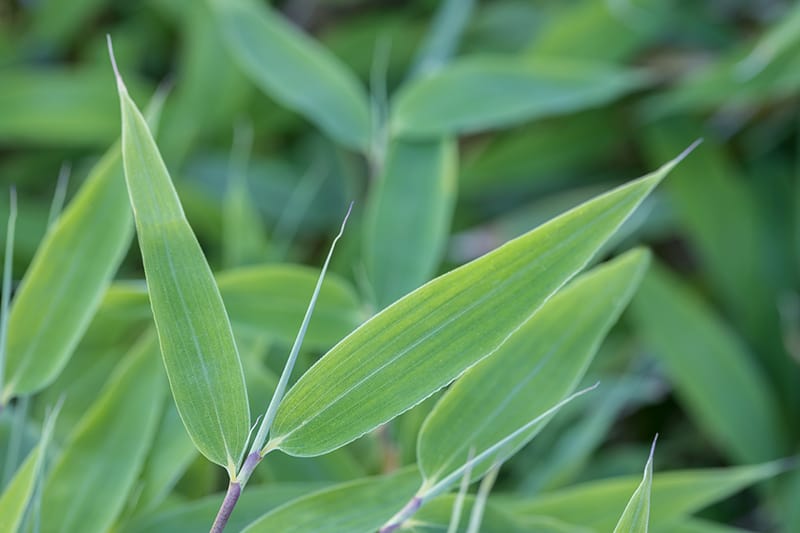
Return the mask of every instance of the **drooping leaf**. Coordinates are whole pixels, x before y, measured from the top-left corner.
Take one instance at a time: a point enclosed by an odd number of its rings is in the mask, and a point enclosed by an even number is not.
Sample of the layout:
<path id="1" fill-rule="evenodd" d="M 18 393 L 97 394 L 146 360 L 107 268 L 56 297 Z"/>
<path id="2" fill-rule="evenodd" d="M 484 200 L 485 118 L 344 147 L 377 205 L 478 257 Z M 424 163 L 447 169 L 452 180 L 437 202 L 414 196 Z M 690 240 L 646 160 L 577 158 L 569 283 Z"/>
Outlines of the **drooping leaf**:
<path id="1" fill-rule="evenodd" d="M 389 476 L 363 479 L 335 486 L 298 499 L 263 516 L 244 529 L 243 533 L 290 531 L 296 533 L 374 533 L 389 516 L 412 496 L 420 480 L 416 468 L 409 468 Z"/>
<path id="2" fill-rule="evenodd" d="M 655 265 L 647 275 L 632 305 L 632 315 L 646 344 L 661 361 L 682 403 L 701 429 L 729 454 L 742 462 L 773 459 L 788 451 L 788 436 L 780 418 L 779 405 L 761 370 L 756 365 L 741 340 L 694 294 L 664 268 Z"/>
<path id="3" fill-rule="evenodd" d="M 645 468 L 643 479 L 632 495 L 619 520 L 614 530 L 614 533 L 647 533 L 649 525 L 650 503 L 650 496 L 653 478 L 653 457 L 655 449 L 656 441 L 654 440 Z"/>
<path id="4" fill-rule="evenodd" d="M 602 105 L 642 86 L 646 80 L 640 73 L 586 63 L 550 59 L 534 60 L 498 57 L 472 57 L 455 62 L 436 73 L 408 85 L 396 96 L 391 128 L 400 137 L 427 138 L 468 133 L 508 126 L 543 117 L 573 112 Z"/>
<path id="5" fill-rule="evenodd" d="M 784 470 L 786 465 L 778 462 L 756 465 L 726 468 L 664 472 L 654 478 L 651 493 L 650 526 L 654 529 L 691 514 L 713 503 L 721 500 L 752 484 L 772 477 Z M 639 475 L 591 482 L 534 497 L 493 497 L 494 503 L 522 521 L 527 516 L 548 516 L 574 524 L 593 528 L 598 531 L 612 531 L 619 518 L 619 509 L 624 508 L 632 493 L 641 482 Z"/>
<path id="6" fill-rule="evenodd" d="M 37 479 L 39 479 L 43 470 L 48 451 L 53 427 L 58 414 L 58 407 L 46 417 L 39 442 L 23 462 L 10 482 L 0 494 L 0 531 L 11 533 L 16 533 L 22 523 L 25 512 L 34 494 Z"/>
<path id="7" fill-rule="evenodd" d="M 557 290 L 587 263 L 599 248 L 679 160 L 675 160 L 654 173 L 610 192 L 580 206 L 477 260 L 436 279 L 385 309 L 339 343 L 302 376 L 286 396 L 277 414 L 269 446 L 297 456 L 319 455 L 340 447 L 412 407 L 454 379 L 465 370 L 491 353 Z"/>
<path id="8" fill-rule="evenodd" d="M 151 446 L 166 394 L 166 389 L 158 355 L 158 346 L 154 335 L 150 332 L 144 336 L 118 364 L 112 377 L 71 434 L 52 470 L 45 481 L 42 501 L 46 503 L 41 525 L 43 533 L 70 532 L 100 533 L 108 530 L 123 508 Z"/>
<path id="9" fill-rule="evenodd" d="M 147 280 L 151 304 L 164 362 L 175 402 L 188 433 L 199 450 L 210 460 L 225 467 L 233 477 L 248 437 L 250 418 L 243 373 L 230 324 L 217 286 L 197 240 L 186 219 L 181 204 L 153 138 L 141 114 L 129 95 L 118 72 L 117 81 L 122 117 L 122 144 L 123 164 Z"/>
<path id="10" fill-rule="evenodd" d="M 574 390 L 581 379 L 604 337 L 632 296 L 649 262 L 649 256 L 645 250 L 635 250 L 578 278 L 556 294 L 528 321 L 524 324 L 492 355 L 474 366 L 446 392 L 427 419 L 420 433 L 417 447 L 419 464 L 427 483 L 433 483 L 448 475 L 466 461 L 468 451 L 472 446 L 479 453 L 549 408 Z M 480 478 L 494 462 L 504 461 L 545 427 L 548 418 L 518 438 L 496 455 L 473 468 L 473 479 Z"/>
<path id="11" fill-rule="evenodd" d="M 233 58 L 259 87 L 282 104 L 302 114 L 336 140 L 351 148 L 366 150 L 370 137 L 370 117 L 369 106 L 365 91 L 353 74 L 337 58 L 311 38 L 295 28 L 272 9 L 253 0 L 210 0 Z"/>
<path id="12" fill-rule="evenodd" d="M 365 222 L 364 261 L 378 308 L 383 308 L 430 279 L 434 274 L 444 251 L 456 194 L 457 146 L 452 139 L 423 142 L 412 142 L 395 139 L 391 142 L 385 166 L 371 195 Z"/>

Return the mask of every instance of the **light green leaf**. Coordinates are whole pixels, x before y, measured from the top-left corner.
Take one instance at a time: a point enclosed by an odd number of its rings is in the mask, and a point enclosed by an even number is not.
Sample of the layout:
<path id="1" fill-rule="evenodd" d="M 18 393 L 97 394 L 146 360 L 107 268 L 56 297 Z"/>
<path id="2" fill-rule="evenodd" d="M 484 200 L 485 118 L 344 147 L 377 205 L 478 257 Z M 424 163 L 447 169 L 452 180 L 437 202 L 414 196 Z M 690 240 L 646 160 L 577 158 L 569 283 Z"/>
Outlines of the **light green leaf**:
<path id="1" fill-rule="evenodd" d="M 510 337 L 496 352 L 473 367 L 446 392 L 427 419 L 420 432 L 417 449 L 420 468 L 427 483 L 431 484 L 445 477 L 466 462 L 469 448 L 473 447 L 479 453 L 551 407 L 573 391 L 585 373 L 601 342 L 628 302 L 639 283 L 649 262 L 649 254 L 643 250 L 635 250 L 580 277 L 560 291 Z M 479 479 L 494 462 L 501 462 L 512 455 L 544 428 L 548 418 L 473 469 L 473 479 Z"/>
<path id="2" fill-rule="evenodd" d="M 301 498 L 279 508 L 263 516 L 243 530 L 243 533 L 289 531 L 296 533 L 374 533 L 394 510 L 405 503 L 413 494 L 419 483 L 419 475 L 416 468 L 409 468 L 390 476 L 363 479 L 335 486 Z"/>
<path id="3" fill-rule="evenodd" d="M 668 533 L 747 533 L 747 531 L 739 528 L 721 524 L 698 518 L 688 518 L 680 522 L 668 524 L 664 527 L 658 529 L 659 532 Z"/>
<path id="4" fill-rule="evenodd" d="M 222 272 L 217 277 L 219 288 L 232 322 L 237 327 L 253 333 L 266 333 L 285 343 L 292 343 L 302 320 L 319 273 L 317 269 L 296 265 L 268 265 L 248 267 Z M 344 279 L 329 273 L 322 285 L 318 301 L 305 338 L 305 346 L 315 349 L 326 349 L 340 340 L 363 321 L 364 314 L 355 291 Z"/>
<path id="5" fill-rule="evenodd" d="M 646 464 L 643 478 L 640 484 L 635 490 L 623 512 L 614 530 L 614 533 L 647 533 L 648 531 L 650 508 L 650 496 L 653 477 L 653 456 L 655 450 L 657 435 L 653 442 L 650 453 Z"/>
<path id="6" fill-rule="evenodd" d="M 405 87 L 395 98 L 392 128 L 396 135 L 419 138 L 468 133 L 508 126 L 543 117 L 574 112 L 583 109 L 600 106 L 642 86 L 646 78 L 640 73 L 587 63 L 550 59 L 533 60 L 505 57 L 473 57 L 458 61 L 430 76 L 421 79 Z"/>
<path id="7" fill-rule="evenodd" d="M 7 533 L 15 533 L 21 525 L 25 512 L 32 497 L 36 486 L 36 481 L 40 478 L 45 462 L 54 424 L 57 417 L 59 406 L 46 417 L 39 444 L 28 454 L 26 459 L 19 468 L 17 472 L 0 496 L 0 531 Z"/>
<path id="8" fill-rule="evenodd" d="M 242 68 L 261 89 L 284 105 L 304 115 L 332 137 L 346 146 L 363 150 L 368 147 L 370 136 L 370 111 L 366 93 L 351 71 L 321 45 L 294 27 L 271 8 L 252 0 L 210 0 L 232 55 Z"/>
<path id="9" fill-rule="evenodd" d="M 158 346 L 154 335 L 148 332 L 120 362 L 112 377 L 100 393 L 96 401 L 74 429 L 53 469 L 45 481 L 43 496 L 46 512 L 42 513 L 42 533 L 67 532 L 99 533 L 107 531 L 123 508 L 152 443 L 166 393 L 163 375 L 158 360 Z"/>
<path id="10" fill-rule="evenodd" d="M 297 456 L 320 455 L 344 445 L 412 407 L 454 379 L 465 370 L 493 352 L 556 291 L 588 262 L 599 248 L 678 161 L 677 159 L 656 172 L 612 191 L 580 206 L 487 255 L 430 282 L 381 312 L 339 343 L 302 376 L 286 396 L 277 414 L 269 446 Z"/>
<path id="11" fill-rule="evenodd" d="M 12 396 L 36 392 L 52 382 L 65 365 L 89 324 L 112 278 L 130 245 L 133 234 L 133 223 L 123 177 L 121 173 L 119 145 L 114 145 L 94 168 L 76 196 L 46 234 L 13 300 L 9 323 L 7 374 L 0 403 L 4 403 Z"/>
<path id="12" fill-rule="evenodd" d="M 434 274 L 444 252 L 456 193 L 457 163 L 457 145 L 451 138 L 427 142 L 412 142 L 395 139 L 391 142 L 386 162 L 375 188 L 371 193 L 365 222 L 364 249 L 364 261 L 379 308 L 383 308 L 429 280 Z"/>
<path id="13" fill-rule="evenodd" d="M 170 177 L 143 117 L 128 94 L 123 81 L 117 71 L 117 82 L 122 114 L 122 149 L 124 170 L 134 214 L 151 304 L 164 362 L 175 402 L 188 433 L 199 450 L 210 460 L 225 467 L 233 475 L 245 447 L 250 425 L 249 411 L 243 373 L 229 321 L 218 289 L 202 251 L 187 221 Z"/>
<path id="14" fill-rule="evenodd" d="M 662 362 L 680 399 L 701 430 L 732 456 L 743 461 L 773 459 L 788 450 L 787 435 L 780 419 L 780 410 L 771 388 L 740 340 L 701 300 L 664 268 L 655 264 L 643 282 L 640 290 L 632 304 L 632 313 L 646 344 Z"/>
<path id="15" fill-rule="evenodd" d="M 714 469 L 678 471 L 661 473 L 654 478 L 651 491 L 650 527 L 655 528 L 691 514 L 731 495 L 752 484 L 772 477 L 783 471 L 786 465 L 780 461 L 757 465 Z M 591 527 L 599 531 L 612 531 L 619 518 L 619 509 L 624 508 L 630 496 L 641 482 L 641 478 L 636 476 L 590 482 L 534 497 L 494 497 L 493 502 L 522 521 L 528 516 L 548 516 L 582 526 Z"/>

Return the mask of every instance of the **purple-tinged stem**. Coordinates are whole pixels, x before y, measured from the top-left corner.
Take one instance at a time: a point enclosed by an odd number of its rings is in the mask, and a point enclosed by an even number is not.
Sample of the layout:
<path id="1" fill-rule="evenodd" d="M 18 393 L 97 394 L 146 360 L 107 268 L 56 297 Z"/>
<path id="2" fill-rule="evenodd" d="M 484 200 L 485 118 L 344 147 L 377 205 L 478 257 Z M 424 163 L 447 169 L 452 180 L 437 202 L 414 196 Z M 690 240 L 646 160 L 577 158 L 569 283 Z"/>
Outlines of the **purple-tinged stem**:
<path id="1" fill-rule="evenodd" d="M 249 478 L 257 465 L 264 458 L 257 452 L 253 452 L 248 455 L 244 462 L 236 480 L 231 480 L 225 497 L 211 528 L 210 533 L 222 533 L 237 503 L 243 488 Z"/>
<path id="2" fill-rule="evenodd" d="M 241 484 L 237 481 L 230 481 L 226 495 L 210 530 L 210 533 L 222 533 L 232 513 L 241 493 Z"/>

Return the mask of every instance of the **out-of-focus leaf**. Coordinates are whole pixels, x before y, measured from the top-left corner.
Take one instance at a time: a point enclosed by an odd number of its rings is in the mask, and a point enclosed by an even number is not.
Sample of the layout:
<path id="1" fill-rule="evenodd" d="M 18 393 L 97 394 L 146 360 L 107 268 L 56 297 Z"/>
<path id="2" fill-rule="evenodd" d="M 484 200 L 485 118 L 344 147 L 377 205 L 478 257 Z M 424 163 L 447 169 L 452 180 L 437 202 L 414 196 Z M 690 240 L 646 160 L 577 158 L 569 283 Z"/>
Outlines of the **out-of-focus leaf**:
<path id="1" fill-rule="evenodd" d="M 42 46 L 38 41 L 42 41 L 45 45 L 59 49 L 66 48 L 68 41 L 74 37 L 84 24 L 102 8 L 104 4 L 103 0 L 77 0 L 66 3 L 62 3 L 57 0 L 46 0 L 28 5 L 32 16 L 32 26 L 27 38 L 33 41 L 35 45 Z"/>
<path id="2" fill-rule="evenodd" d="M 651 495 L 650 524 L 653 529 L 687 516 L 752 484 L 772 477 L 784 470 L 785 465 L 778 461 L 759 465 L 714 469 L 678 471 L 661 473 L 653 479 Z M 586 483 L 558 491 L 528 498 L 511 496 L 493 497 L 494 503 L 523 522 L 526 516 L 548 516 L 574 524 L 593 528 L 598 531 L 612 531 L 619 518 L 619 510 L 624 507 L 641 480 L 639 476 L 633 476 Z"/>
<path id="3" fill-rule="evenodd" d="M 121 511 L 138 475 L 152 442 L 166 394 L 164 379 L 158 360 L 158 346 L 154 335 L 146 334 L 131 350 L 119 364 L 112 377 L 100 393 L 96 401 L 77 425 L 44 484 L 43 500 L 46 504 L 46 512 L 42 513 L 42 529 L 43 533 L 80 531 L 88 533 L 107 531 Z"/>
<path id="4" fill-rule="evenodd" d="M 430 279 L 434 274 L 443 254 L 455 197 L 457 165 L 457 146 L 451 138 L 437 141 L 425 142 L 392 141 L 386 162 L 376 187 L 372 192 L 364 226 L 364 261 L 379 309 L 383 308 Z"/>
<path id="5" fill-rule="evenodd" d="M 390 476 L 375 478 L 368 478 L 336 486 L 302 497 L 263 516 L 246 527 L 243 531 L 249 533 L 283 531 L 290 531 L 297 533 L 374 533 L 396 509 L 404 504 L 412 496 L 420 481 L 416 468 L 409 468 Z"/>
<path id="6" fill-rule="evenodd" d="M 432 484 L 447 476 L 467 461 L 468 450 L 474 446 L 476 455 L 551 407 L 572 392 L 582 377 L 608 330 L 614 323 L 634 292 L 649 262 L 649 255 L 644 250 L 635 250 L 580 277 L 554 296 L 527 322 L 514 332 L 496 352 L 473 367 L 445 393 L 423 425 L 418 442 L 418 461 L 426 483 Z M 480 478 L 496 462 L 504 461 L 543 429 L 549 417 L 471 470 L 474 479 Z"/>
<path id="7" fill-rule="evenodd" d="M 7 374 L 0 403 L 4 403 L 12 396 L 35 392 L 52 382 L 63 368 L 85 331 L 130 243 L 133 233 L 133 221 L 121 172 L 119 147 L 115 145 L 94 168 L 78 194 L 47 233 L 15 297 L 9 319 Z"/>
<path id="8" fill-rule="evenodd" d="M 11 533 L 15 533 L 21 525 L 25 512 L 34 493 L 37 479 L 41 476 L 47 455 L 53 428 L 57 414 L 56 410 L 46 418 L 39 442 L 23 462 L 10 482 L 0 494 L 0 531 Z"/>
<path id="9" fill-rule="evenodd" d="M 224 494 L 215 494 L 198 500 L 176 505 L 161 511 L 146 513 L 120 528 L 122 533 L 193 533 L 206 530 L 213 521 L 221 502 L 224 498 Z M 248 524 L 266 512 L 325 487 L 320 483 L 272 483 L 264 486 L 249 485 L 239 499 L 227 526 L 231 531 L 240 531 Z"/>
<path id="10" fill-rule="evenodd" d="M 395 97 L 392 127 L 395 134 L 406 137 L 425 138 L 474 132 L 508 126 L 543 117 L 569 113 L 602 105 L 644 85 L 646 78 L 643 73 L 588 63 L 549 59 L 523 61 L 518 58 L 492 57 L 472 57 L 455 62 L 434 74 L 409 84 Z"/>
<path id="11" fill-rule="evenodd" d="M 655 529 L 660 533 L 746 533 L 746 530 L 701 519 L 695 518 L 689 518 Z"/>
<path id="12" fill-rule="evenodd" d="M 412 76 L 424 76 L 436 71 L 444 65 L 455 55 L 462 34 L 476 3 L 474 0 L 444 0 L 438 9 L 427 34 L 418 52 L 411 70 Z"/>
<path id="13" fill-rule="evenodd" d="M 782 423 L 779 405 L 768 383 L 742 343 L 729 328 L 686 287 L 665 269 L 655 265 L 647 275 L 632 305 L 632 314 L 646 343 L 662 362 L 686 409 L 696 420 L 698 427 L 734 458 L 743 461 L 774 459 L 787 451 L 787 435 Z"/>
<path id="14" fill-rule="evenodd" d="M 7 143 L 84 147 L 108 146 L 119 133 L 119 122 L 113 92 L 107 89 L 113 81 L 107 70 L 91 69 L 64 70 L 60 69 L 8 69 L 3 71 L 3 80 L 0 84 L 0 141 Z"/>
<path id="15" fill-rule="evenodd" d="M 163 500 L 197 455 L 193 444 L 186 432 L 173 402 L 167 402 L 161 415 L 150 450 L 143 464 L 139 481 L 138 494 L 136 498 L 136 514 L 152 513 L 153 508 Z"/>
<path id="16" fill-rule="evenodd" d="M 643 479 L 632 495 L 621 516 L 614 530 L 614 533 L 648 533 L 650 509 L 650 496 L 653 478 L 653 458 L 656 442 L 654 441 L 645 468 Z"/>
<path id="17" fill-rule="evenodd" d="M 253 91 L 244 76 L 230 59 L 221 35 L 206 1 L 189 1 L 176 14 L 176 20 L 181 26 L 182 43 L 177 60 L 178 71 L 174 91 L 165 107 L 163 123 L 158 139 L 161 151 L 170 168 L 177 168 L 200 138 L 214 131 L 229 128 L 234 118 Z M 203 109 L 203 113 L 197 113 L 198 109 Z"/>
<path id="18" fill-rule="evenodd" d="M 668 19 L 663 12 L 666 8 L 659 9 L 659 5 L 651 0 L 616 2 L 611 1 L 599 2 L 588 0 L 569 5 L 550 19 L 542 30 L 535 34 L 528 50 L 529 57 L 558 57 L 611 62 L 624 61 L 650 42 Z"/>
<path id="19" fill-rule="evenodd" d="M 243 373 L 230 324 L 218 289 L 202 251 L 186 219 L 181 205 L 161 156 L 144 119 L 129 95 L 121 78 L 117 72 L 117 84 L 122 115 L 122 144 L 123 164 L 139 240 L 153 313 L 164 362 L 177 408 L 193 442 L 208 459 L 226 468 L 233 477 L 248 438 L 250 417 Z"/>
<path id="20" fill-rule="evenodd" d="M 316 269 L 294 265 L 275 265 L 243 268 L 219 273 L 218 278 L 219 288 L 232 321 L 238 327 L 254 333 L 266 333 L 274 336 L 282 342 L 291 343 L 301 322 L 319 273 Z M 364 319 L 359 300 L 353 288 L 342 278 L 329 274 L 323 282 L 318 301 L 303 344 L 311 348 L 328 348 L 353 330 Z"/>
<path id="21" fill-rule="evenodd" d="M 242 68 L 260 88 L 283 104 L 305 116 L 333 138 L 351 148 L 366 149 L 370 138 L 370 117 L 369 106 L 365 91 L 353 74 L 334 56 L 323 47 L 297 29 L 270 8 L 251 0 L 210 0 L 232 55 Z"/>
<path id="22" fill-rule="evenodd" d="M 279 407 L 269 445 L 297 456 L 314 456 L 338 448 L 412 407 L 454 379 L 465 370 L 491 353 L 556 291 L 586 264 L 600 247 L 679 160 L 675 159 L 652 174 L 623 186 L 584 204 L 473 262 L 435 279 L 384 310 L 339 343 L 298 380 Z"/>

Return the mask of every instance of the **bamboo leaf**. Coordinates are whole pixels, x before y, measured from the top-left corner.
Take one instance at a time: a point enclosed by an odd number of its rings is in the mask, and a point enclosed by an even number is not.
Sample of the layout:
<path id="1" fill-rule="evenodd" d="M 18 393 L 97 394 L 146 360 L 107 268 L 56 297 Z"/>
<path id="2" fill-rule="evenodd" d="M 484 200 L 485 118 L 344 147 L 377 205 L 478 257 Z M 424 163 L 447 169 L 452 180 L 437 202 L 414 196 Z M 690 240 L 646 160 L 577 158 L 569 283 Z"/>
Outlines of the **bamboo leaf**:
<path id="1" fill-rule="evenodd" d="M 263 516 L 244 529 L 242 533 L 289 531 L 296 533 L 374 533 L 392 512 L 411 497 L 419 483 L 419 475 L 415 468 L 409 468 L 390 476 L 363 479 L 335 486 L 301 498 L 279 508 Z"/>
<path id="2" fill-rule="evenodd" d="M 15 533 L 21 525 L 25 512 L 34 493 L 36 482 L 39 478 L 43 469 L 54 426 L 58 415 L 59 405 L 46 418 L 39 443 L 28 455 L 26 459 L 19 468 L 17 472 L 0 496 L 0 531 L 8 533 Z"/>
<path id="3" fill-rule="evenodd" d="M 44 484 L 43 501 L 46 505 L 41 524 L 43 533 L 68 532 L 100 533 L 107 531 L 122 510 L 152 443 L 166 392 L 163 375 L 158 360 L 156 339 L 152 333 L 147 333 L 119 363 L 113 375 L 96 400 L 75 428 Z"/>
<path id="4" fill-rule="evenodd" d="M 456 194 L 457 146 L 451 138 L 427 142 L 411 142 L 394 139 L 390 145 L 388 157 L 376 187 L 372 192 L 364 226 L 365 265 L 377 300 L 377 306 L 380 310 L 430 279 L 434 274 L 444 252 Z"/>
<path id="5" fill-rule="evenodd" d="M 364 150 L 368 147 L 370 136 L 370 116 L 368 99 L 363 88 L 350 70 L 326 49 L 297 29 L 270 8 L 252 0 L 210 0 L 232 56 L 257 86 L 284 105 L 305 116 L 333 138 L 349 147 Z"/>
<path id="6" fill-rule="evenodd" d="M 621 517 L 614 530 L 614 533 L 647 533 L 648 529 L 650 509 L 650 496 L 653 477 L 653 457 L 655 449 L 657 437 L 653 442 L 648 460 L 646 464 L 643 478 L 641 483 L 636 489 L 624 510 Z"/>
<path id="7" fill-rule="evenodd" d="M 664 268 L 656 265 L 647 275 L 632 305 L 632 313 L 646 344 L 662 362 L 681 401 L 703 431 L 735 458 L 745 461 L 772 459 L 788 450 L 787 436 L 780 418 L 779 406 L 768 383 L 740 340 L 730 330 L 701 300 Z"/>
<path id="8" fill-rule="evenodd" d="M 652 505 L 650 511 L 650 525 L 654 529 L 691 514 L 731 495 L 754 483 L 770 478 L 785 470 L 787 465 L 783 462 L 778 461 L 765 464 L 726 468 L 678 471 L 660 473 L 652 482 Z M 590 482 L 534 497 L 493 497 L 494 503 L 507 512 L 524 521 L 525 517 L 548 516 L 581 526 L 591 527 L 598 531 L 612 531 L 619 518 L 618 509 L 623 508 L 632 493 L 641 482 L 638 475 Z"/>
<path id="9" fill-rule="evenodd" d="M 227 314 L 209 266 L 186 218 L 170 177 L 143 117 L 130 97 L 115 66 L 122 117 L 122 149 L 124 170 L 134 214 L 151 304 L 164 362 L 175 402 L 188 433 L 199 450 L 210 460 L 225 467 L 233 475 L 245 447 L 250 424 L 249 411 L 243 373 Z"/>
<path id="10" fill-rule="evenodd" d="M 278 448 L 292 455 L 307 456 L 319 455 L 340 447 L 412 407 L 460 375 L 463 371 L 493 352 L 556 291 L 588 262 L 597 250 L 680 159 L 676 159 L 652 174 L 623 186 L 582 205 L 485 256 L 434 280 L 382 311 L 339 343 L 302 376 L 287 395 L 278 411 L 268 448 Z"/>
<path id="11" fill-rule="evenodd" d="M 12 396 L 36 392 L 53 382 L 66 364 L 93 317 L 133 237 L 133 222 L 121 166 L 120 146 L 116 143 L 93 168 L 77 195 L 51 226 L 38 249 L 14 299 L 9 319 L 7 376 L 0 399 L 1 405 Z M 158 92 L 148 109 L 148 122 L 157 124 L 164 95 Z"/>
<path id="12" fill-rule="evenodd" d="M 419 465 L 427 483 L 435 483 L 465 463 L 469 448 L 474 446 L 479 453 L 549 408 L 575 389 L 608 331 L 627 304 L 640 281 L 649 262 L 649 254 L 643 250 L 634 250 L 581 276 L 559 292 L 516 332 L 490 357 L 475 365 L 447 391 L 426 420 L 420 432 L 417 449 Z M 473 479 L 478 479 L 488 470 L 493 462 L 502 462 L 531 440 L 549 422 L 549 417 L 473 469 Z"/>
<path id="13" fill-rule="evenodd" d="M 548 59 L 526 60 L 519 58 L 489 57 L 474 57 L 458 61 L 430 76 L 421 79 L 405 87 L 395 98 L 392 128 L 395 134 L 405 137 L 427 138 L 499 128 L 548 116 L 571 113 L 583 109 L 600 106 L 642 86 L 646 80 L 640 73 L 587 63 Z"/>

